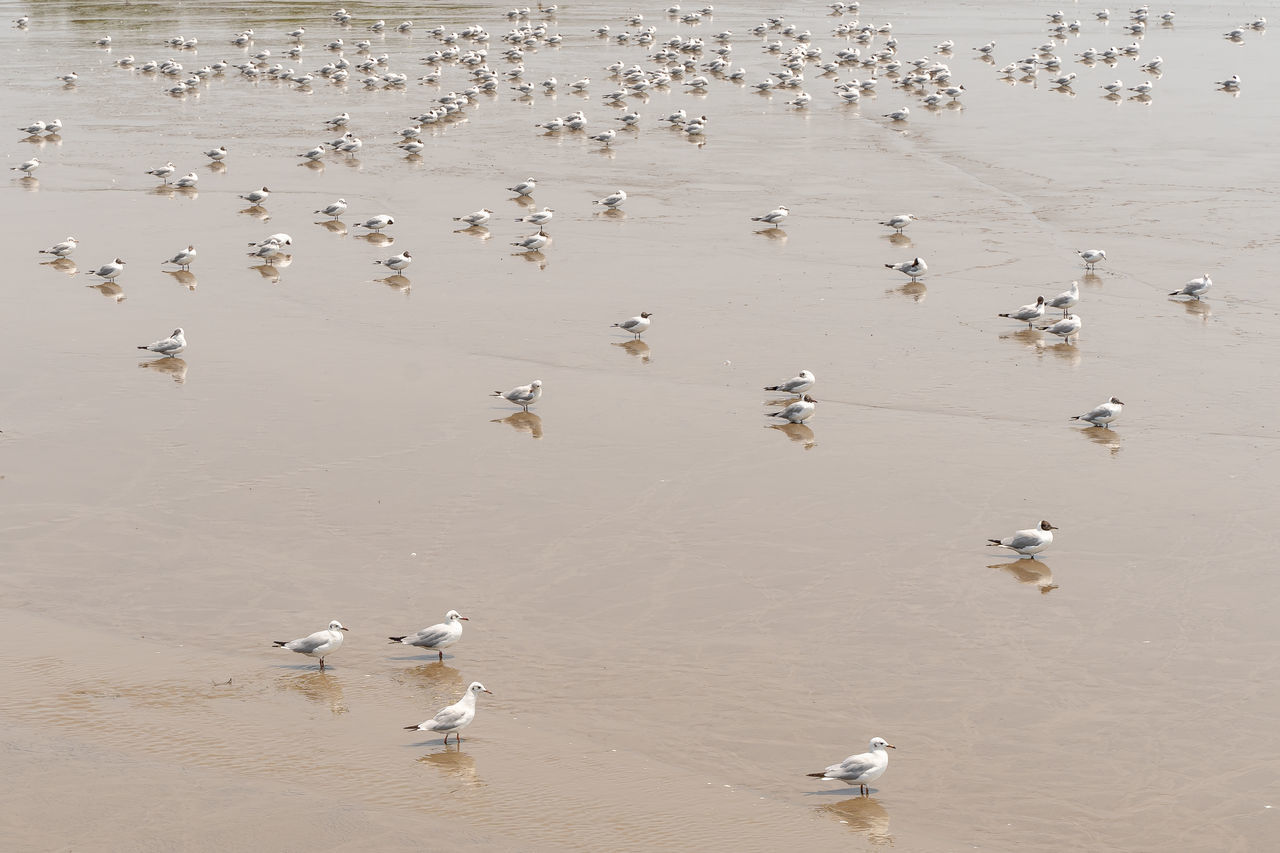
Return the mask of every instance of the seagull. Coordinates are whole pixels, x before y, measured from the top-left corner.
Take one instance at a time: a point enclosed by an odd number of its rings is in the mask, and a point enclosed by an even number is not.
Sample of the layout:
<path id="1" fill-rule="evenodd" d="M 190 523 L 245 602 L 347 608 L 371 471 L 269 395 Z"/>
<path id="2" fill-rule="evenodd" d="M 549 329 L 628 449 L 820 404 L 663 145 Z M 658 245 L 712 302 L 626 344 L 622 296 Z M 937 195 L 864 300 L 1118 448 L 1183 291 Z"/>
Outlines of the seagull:
<path id="1" fill-rule="evenodd" d="M 464 222 L 468 227 L 484 225 L 489 222 L 492 215 L 492 211 L 488 209 L 482 209 L 460 217 L 454 217 L 452 221 L 459 222 Z"/>
<path id="2" fill-rule="evenodd" d="M 1225 90 L 1236 90 L 1240 88 L 1241 82 L 1239 75 L 1233 75 L 1226 80 L 1217 82 L 1214 84 Z"/>
<path id="3" fill-rule="evenodd" d="M 154 169 L 147 169 L 147 174 L 153 174 L 162 181 L 169 184 L 169 176 L 178 171 L 172 163 L 166 163 L 161 167 L 157 167 Z"/>
<path id="4" fill-rule="evenodd" d="M 926 272 L 928 268 L 926 263 L 922 258 L 916 257 L 912 261 L 895 264 L 884 264 L 886 268 L 897 270 L 907 275 L 914 281 Z"/>
<path id="5" fill-rule="evenodd" d="M 251 257 L 259 258 L 269 263 L 282 252 L 282 244 L 274 240 L 267 240 L 253 249 L 247 254 Z"/>
<path id="6" fill-rule="evenodd" d="M 540 230 L 537 234 L 526 236 L 517 241 L 511 243 L 512 246 L 532 251 L 537 251 L 543 248 L 550 242 L 550 238 Z"/>
<path id="7" fill-rule="evenodd" d="M 787 394 L 802 396 L 816 384 L 816 376 L 808 370 L 801 370 L 798 375 L 786 381 L 774 386 L 765 386 L 764 390 L 776 391 Z"/>
<path id="8" fill-rule="evenodd" d="M 335 218 L 341 217 L 346 210 L 348 206 L 344 199 L 340 199 L 325 206 L 325 207 L 313 212 L 317 214 L 323 214 Z"/>
<path id="9" fill-rule="evenodd" d="M 653 316 L 650 312 L 643 312 L 638 316 L 632 317 L 620 323 L 618 323 L 612 325 L 625 331 L 633 333 L 635 339 L 639 339 L 644 332 L 648 329 L 651 323 L 650 317 Z"/>
<path id="10" fill-rule="evenodd" d="M 214 162 L 219 162 L 225 159 L 227 155 L 227 150 L 224 145 L 218 148 L 205 151 L 204 154 Z"/>
<path id="11" fill-rule="evenodd" d="M 375 231 L 380 231 L 390 225 L 394 225 L 395 221 L 390 215 L 385 215 L 374 216 L 362 223 L 358 223 L 355 227 L 363 227 Z"/>
<path id="12" fill-rule="evenodd" d="M 439 655 L 439 660 L 443 661 L 443 649 L 452 645 L 460 640 L 463 630 L 460 621 L 469 621 L 467 617 L 462 616 L 455 610 L 449 610 L 445 617 L 445 621 L 420 630 L 413 634 L 389 638 L 391 642 L 437 651 Z"/>
<path id="13" fill-rule="evenodd" d="M 239 197 L 250 202 L 253 205 L 258 205 L 265 201 L 271 193 L 265 185 L 261 190 L 256 190 L 249 193 L 240 195 Z"/>
<path id="14" fill-rule="evenodd" d="M 535 179 L 531 177 L 523 181 L 508 189 L 512 192 L 520 196 L 530 196 L 536 188 L 537 184 Z"/>
<path id="15" fill-rule="evenodd" d="M 388 268 L 398 272 L 406 268 L 412 263 L 412 259 L 408 251 L 404 251 L 399 255 L 383 260 L 375 260 L 374 263 L 384 265 Z"/>
<path id="16" fill-rule="evenodd" d="M 45 122 L 37 120 L 27 126 L 18 128 L 19 131 L 30 136 L 37 135 L 45 131 L 47 126 Z"/>
<path id="17" fill-rule="evenodd" d="M 1124 87 L 1122 82 L 1118 79 L 1110 83 L 1100 84 L 1100 88 L 1102 88 L 1110 94 L 1118 94 Z"/>
<path id="18" fill-rule="evenodd" d="M 599 142 L 608 147 L 615 137 L 616 137 L 617 131 L 613 129 L 607 129 L 598 134 L 590 135 L 588 139 Z"/>
<path id="19" fill-rule="evenodd" d="M 992 41 L 980 47 L 974 48 L 985 55 L 990 55 L 993 51 L 996 45 L 995 41 Z"/>
<path id="20" fill-rule="evenodd" d="M 1058 529 L 1046 520 L 1042 520 L 1037 528 L 1019 530 L 1010 536 L 1000 539 L 988 539 L 988 547 L 994 546 L 1007 548 L 1016 552 L 1023 556 L 1029 556 L 1035 560 L 1034 555 L 1050 546 L 1053 541 L 1052 531 Z"/>
<path id="21" fill-rule="evenodd" d="M 97 269 L 85 274 L 98 276 L 107 280 L 114 280 L 122 272 L 126 262 L 117 257 L 112 262 L 102 265 Z"/>
<path id="22" fill-rule="evenodd" d="M 307 151 L 296 156 L 301 157 L 313 162 L 319 160 L 325 152 L 324 146 L 315 146 Z"/>
<path id="23" fill-rule="evenodd" d="M 1083 414 L 1070 418 L 1074 420 L 1086 421 L 1096 427 L 1110 428 L 1110 423 L 1118 418 L 1121 414 L 1124 406 L 1123 402 L 1113 395 L 1108 402 L 1102 404 Z"/>
<path id="24" fill-rule="evenodd" d="M 193 171 L 188 173 L 174 182 L 174 185 L 179 188 L 194 188 L 198 182 L 199 178 Z"/>
<path id="25" fill-rule="evenodd" d="M 73 253 L 77 246 L 79 241 L 73 236 L 69 236 L 63 241 L 55 244 L 48 249 L 39 250 L 39 253 L 46 254 L 50 254 L 60 258 L 64 258 L 69 256 Z"/>
<path id="26" fill-rule="evenodd" d="M 1086 269 L 1092 270 L 1095 269 L 1097 264 L 1105 260 L 1106 256 L 1105 250 L 1097 249 L 1091 249 L 1087 250 L 1077 250 L 1077 252 L 1085 263 Z"/>
<path id="27" fill-rule="evenodd" d="M 1051 84 L 1060 88 L 1066 88 L 1070 87 L 1072 82 L 1077 76 L 1073 71 L 1064 75 L 1055 78 L 1050 81 Z"/>
<path id="28" fill-rule="evenodd" d="M 761 216 L 750 217 L 752 221 L 769 223 L 772 227 L 777 228 L 782 221 L 786 219 L 789 214 L 789 208 L 780 205 L 779 207 Z"/>
<path id="29" fill-rule="evenodd" d="M 1073 281 L 1070 288 L 1054 297 L 1046 302 L 1046 308 L 1062 308 L 1064 318 L 1070 313 L 1068 310 L 1078 304 L 1080 298 L 1079 281 Z"/>
<path id="30" fill-rule="evenodd" d="M 910 113 L 909 108 L 905 106 L 883 116 L 889 118 L 893 121 L 904 121 L 909 117 Z"/>
<path id="31" fill-rule="evenodd" d="M 406 730 L 445 732 L 445 743 L 450 732 L 460 741 L 459 732 L 473 721 L 476 713 L 476 700 L 480 692 L 493 694 L 479 682 L 472 682 L 461 700 L 437 712 L 433 718 L 416 725 L 406 726 Z"/>
<path id="32" fill-rule="evenodd" d="M 64 75 L 60 75 L 56 78 L 68 85 L 74 85 L 78 80 L 78 74 L 73 71 Z"/>
<path id="33" fill-rule="evenodd" d="M 180 251 L 171 258 L 163 261 L 161 263 L 175 264 L 186 270 L 196 257 L 197 253 L 194 246 L 190 245 L 184 250 Z"/>
<path id="34" fill-rule="evenodd" d="M 292 241 L 290 235 L 283 232 L 271 235 L 259 242 L 246 244 L 251 247 L 260 248 L 270 243 L 274 243 L 280 247 L 291 245 Z"/>
<path id="35" fill-rule="evenodd" d="M 894 216 L 887 220 L 880 223 L 885 226 L 894 228 L 897 232 L 901 232 L 913 222 L 918 220 L 914 215 L 910 213 Z"/>
<path id="36" fill-rule="evenodd" d="M 1179 296 L 1184 295 L 1191 296 L 1198 301 L 1212 286 L 1212 281 L 1207 273 L 1200 277 L 1190 280 L 1179 290 L 1170 293 L 1169 296 Z"/>
<path id="37" fill-rule="evenodd" d="M 350 117 L 348 113 L 344 112 L 336 116 L 326 120 L 324 124 L 331 128 L 336 128 L 347 125 L 350 121 Z"/>
<path id="38" fill-rule="evenodd" d="M 168 338 L 162 339 L 148 345 L 136 347 L 139 349 L 151 351 L 167 357 L 172 357 L 176 356 L 185 350 L 187 345 L 183 329 L 178 327 Z"/>
<path id="39" fill-rule="evenodd" d="M 1062 337 L 1066 343 L 1070 343 L 1070 339 L 1072 335 L 1077 335 L 1082 325 L 1081 319 L 1076 314 L 1070 314 L 1050 325 L 1042 327 L 1037 327 L 1042 331 L 1046 331 L 1052 334 Z"/>
<path id="40" fill-rule="evenodd" d="M 41 164 L 39 158 L 32 158 L 16 166 L 9 169 L 24 173 L 24 177 L 29 177 Z"/>
<path id="41" fill-rule="evenodd" d="M 998 314 L 997 316 L 1026 322 L 1029 329 L 1033 327 L 1033 321 L 1042 317 L 1045 312 L 1045 299 L 1040 295 L 1035 303 L 1022 306 L 1014 312 L 1004 313 Z"/>
<path id="42" fill-rule="evenodd" d="M 540 230 L 546 224 L 552 220 L 554 216 L 554 210 L 550 208 L 544 208 L 543 210 L 534 212 L 520 218 L 516 218 L 515 222 L 522 222 L 532 224 L 538 226 Z"/>
<path id="43" fill-rule="evenodd" d="M 811 417 L 816 411 L 816 400 L 809 395 L 805 394 L 798 400 L 788 405 L 780 411 L 766 414 L 766 416 L 783 418 L 791 423 L 800 423 Z"/>
<path id="44" fill-rule="evenodd" d="M 596 205 L 602 205 L 611 209 L 618 209 L 627 199 L 627 193 L 620 189 L 601 199 L 592 202 Z"/>
<path id="45" fill-rule="evenodd" d="M 883 775 L 888 766 L 888 754 L 886 748 L 897 748 L 880 737 L 873 737 L 869 743 L 869 752 L 848 757 L 841 762 L 827 767 L 824 771 L 806 775 L 827 780 L 840 781 L 848 785 L 858 785 L 862 794 L 869 794 L 869 783 L 873 782 Z"/>
<path id="46" fill-rule="evenodd" d="M 349 630 L 336 620 L 330 623 L 328 628 L 314 633 L 307 637 L 288 641 L 274 641 L 274 647 L 282 647 L 291 651 L 313 657 L 319 658 L 321 671 L 325 668 L 324 660 L 326 656 L 336 652 L 342 646 L 344 638 L 342 632 Z"/>
<path id="47" fill-rule="evenodd" d="M 516 405 L 521 406 L 526 413 L 530 405 L 538 400 L 542 394 L 542 383 L 541 379 L 536 379 L 527 385 L 517 387 L 507 392 L 494 391 L 492 395 L 501 397 Z"/>

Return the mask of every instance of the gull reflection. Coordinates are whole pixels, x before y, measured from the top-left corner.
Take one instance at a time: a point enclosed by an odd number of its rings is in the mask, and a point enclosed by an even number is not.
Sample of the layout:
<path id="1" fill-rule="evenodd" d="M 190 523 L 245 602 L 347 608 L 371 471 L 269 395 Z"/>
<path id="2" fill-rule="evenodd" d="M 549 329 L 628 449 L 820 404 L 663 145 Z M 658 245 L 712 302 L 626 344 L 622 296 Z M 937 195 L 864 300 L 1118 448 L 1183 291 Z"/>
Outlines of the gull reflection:
<path id="1" fill-rule="evenodd" d="M 465 685 L 460 671 L 435 658 L 432 651 L 430 661 L 421 665 L 402 670 L 393 677 L 396 681 L 413 686 L 447 694 L 460 693 L 464 691 Z M 414 649 L 410 657 L 392 656 L 391 660 L 424 660 L 425 656 L 413 653 L 420 650 Z M 408 651 L 409 647 L 397 644 L 397 651 Z"/>
<path id="2" fill-rule="evenodd" d="M 543 428 L 542 419 L 536 413 L 520 411 L 504 418 L 491 420 L 492 423 L 504 423 L 509 425 L 520 432 L 527 432 L 535 439 L 543 438 Z"/>
<path id="3" fill-rule="evenodd" d="M 910 297 L 915 302 L 919 303 L 924 301 L 927 297 L 928 293 L 926 285 L 922 282 L 918 281 L 911 281 L 898 287 L 885 290 L 889 294 L 898 294 Z"/>
<path id="4" fill-rule="evenodd" d="M 1123 440 L 1122 433 L 1116 430 L 1100 427 L 1091 426 L 1078 431 L 1093 443 L 1100 445 L 1109 449 L 1111 455 L 1117 454 L 1121 449 Z"/>
<path id="5" fill-rule="evenodd" d="M 259 272 L 262 277 L 268 280 L 272 283 L 278 283 L 280 279 L 280 275 L 279 270 L 275 266 L 268 262 L 249 268 Z"/>
<path id="6" fill-rule="evenodd" d="M 62 257 L 49 261 L 41 262 L 41 265 L 49 266 L 51 268 L 69 275 L 74 275 L 78 273 L 78 268 L 74 261 L 69 258 Z"/>
<path id="7" fill-rule="evenodd" d="M 224 174 L 227 170 L 227 163 L 220 161 L 211 161 L 206 165 L 209 171 L 216 174 Z"/>
<path id="8" fill-rule="evenodd" d="M 488 228 L 482 225 L 474 225 L 464 228 L 455 230 L 454 234 L 466 234 L 482 241 L 489 240 L 492 236 Z"/>
<path id="9" fill-rule="evenodd" d="M 384 247 L 392 245 L 395 241 L 394 236 L 377 231 L 373 231 L 366 234 L 358 235 L 353 239 L 358 239 L 378 247 Z"/>
<path id="10" fill-rule="evenodd" d="M 1082 360 L 1081 348 L 1075 344 L 1063 342 L 1048 344 L 1042 340 L 1037 348 L 1041 354 L 1047 353 L 1063 360 L 1072 366 L 1078 366 Z"/>
<path id="11" fill-rule="evenodd" d="M 342 236 L 346 236 L 348 232 L 346 224 L 338 219 L 327 219 L 327 220 L 315 223 L 330 232 Z"/>
<path id="12" fill-rule="evenodd" d="M 87 285 L 87 287 L 97 290 L 103 295 L 117 302 L 123 302 L 126 297 L 121 286 L 113 281 L 107 281 L 99 284 Z"/>
<path id="13" fill-rule="evenodd" d="M 642 362 L 648 364 L 651 360 L 651 348 L 647 343 L 640 339 L 635 339 L 622 342 L 612 342 L 611 345 L 625 350 L 629 355 L 639 358 Z"/>
<path id="14" fill-rule="evenodd" d="M 856 797 L 835 803 L 821 806 L 819 810 L 847 825 L 853 830 L 867 837 L 870 842 L 877 845 L 894 843 L 889 828 L 889 816 L 887 811 L 874 797 Z"/>
<path id="15" fill-rule="evenodd" d="M 515 256 L 521 257 L 527 262 L 536 264 L 539 270 L 545 270 L 547 266 L 547 257 L 543 252 L 536 250 L 531 251 L 517 252 L 511 253 Z"/>
<path id="16" fill-rule="evenodd" d="M 621 221 L 627 218 L 626 212 L 617 208 L 607 208 L 594 214 L 599 218 Z"/>
<path id="17" fill-rule="evenodd" d="M 911 239 L 906 233 L 896 231 L 886 235 L 888 241 L 896 248 L 906 249 L 914 247 Z"/>
<path id="18" fill-rule="evenodd" d="M 164 273 L 173 277 L 175 281 L 189 290 L 194 291 L 197 286 L 197 281 L 196 277 L 190 270 L 163 270 Z"/>
<path id="19" fill-rule="evenodd" d="M 801 444 L 804 450 L 810 450 L 816 446 L 815 434 L 810 427 L 802 423 L 768 424 L 768 428 L 782 432 L 793 442 Z"/>
<path id="20" fill-rule="evenodd" d="M 1212 314 L 1212 310 L 1209 303 L 1203 300 L 1178 300 L 1170 299 L 1171 302 L 1179 302 L 1190 316 L 1198 317 L 1203 321 L 1207 322 Z"/>
<path id="21" fill-rule="evenodd" d="M 39 190 L 39 179 L 30 175 L 26 175 L 19 178 L 17 182 L 23 189 L 33 193 Z"/>
<path id="22" fill-rule="evenodd" d="M 993 564 L 987 567 L 1005 571 L 1020 583 L 1035 585 L 1043 595 L 1060 587 L 1054 582 L 1051 568 L 1042 560 L 1015 559 L 1005 563 Z"/>
<path id="23" fill-rule="evenodd" d="M 239 213 L 261 220 L 262 222 L 266 222 L 270 220 L 270 214 L 268 210 L 259 205 L 252 205 L 239 211 Z"/>
<path id="24" fill-rule="evenodd" d="M 394 290 L 409 295 L 411 290 L 411 281 L 407 277 L 398 274 L 394 274 L 383 278 L 374 280 L 383 283 Z"/>
<path id="25" fill-rule="evenodd" d="M 478 776 L 475 765 L 475 760 L 471 755 L 461 752 L 460 745 L 455 744 L 451 746 L 444 746 L 443 751 L 425 755 L 418 759 L 421 763 L 441 770 L 450 775 L 458 777 L 465 784 L 471 786 L 483 786 L 483 782 Z"/>
<path id="26" fill-rule="evenodd" d="M 757 229 L 755 233 L 783 244 L 787 241 L 788 235 L 784 229 L 775 227 L 768 227 L 770 228 Z"/>
<path id="27" fill-rule="evenodd" d="M 180 196 L 189 200 L 194 200 L 198 198 L 199 192 L 195 187 L 174 187 L 171 196 Z"/>
<path id="28" fill-rule="evenodd" d="M 285 676 L 279 680 L 279 686 L 285 689 L 295 690 L 309 700 L 328 707 L 334 715 L 348 712 L 344 699 L 343 689 L 338 678 L 327 671 L 313 670 Z"/>
<path id="29" fill-rule="evenodd" d="M 139 368 L 148 368 L 158 373 L 171 376 L 175 383 L 180 384 L 185 383 L 188 367 L 188 363 L 180 357 L 165 357 L 139 363 Z"/>
<path id="30" fill-rule="evenodd" d="M 326 167 L 322 160 L 315 160 L 307 159 L 297 165 L 318 173 L 322 173 Z"/>
<path id="31" fill-rule="evenodd" d="M 514 203 L 519 206 L 526 209 L 536 209 L 536 203 L 530 196 L 524 195 L 517 195 L 510 198 Z"/>

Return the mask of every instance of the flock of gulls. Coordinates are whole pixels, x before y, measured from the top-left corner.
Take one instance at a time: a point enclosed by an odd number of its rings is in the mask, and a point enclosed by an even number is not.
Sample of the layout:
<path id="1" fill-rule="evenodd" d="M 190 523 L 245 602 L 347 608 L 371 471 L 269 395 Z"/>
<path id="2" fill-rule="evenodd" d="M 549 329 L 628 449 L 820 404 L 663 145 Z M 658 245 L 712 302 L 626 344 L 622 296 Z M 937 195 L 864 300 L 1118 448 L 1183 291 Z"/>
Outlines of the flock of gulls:
<path id="1" fill-rule="evenodd" d="M 647 119 L 640 111 L 651 93 L 679 90 L 702 96 L 717 85 L 749 86 L 764 96 L 785 92 L 789 109 L 804 110 L 818 106 L 821 87 L 837 109 L 890 93 L 924 110 L 957 109 L 967 91 L 950 66 L 957 45 L 949 39 L 936 45 L 934 55 L 904 58 L 891 26 L 847 19 L 860 11 L 857 2 L 830 4 L 838 48 L 827 53 L 811 31 L 773 16 L 741 33 L 713 29 L 714 9 L 667 7 L 663 19 L 678 31 L 665 38 L 642 14 L 625 14 L 619 23 L 565 36 L 556 30 L 556 6 L 512 9 L 506 15 L 511 28 L 497 37 L 477 23 L 455 31 L 445 26 L 417 27 L 413 22 L 359 21 L 341 8 L 324 24 L 342 34 L 314 42 L 304 26 L 266 36 L 245 29 L 223 40 L 242 54 L 238 63 L 225 60 L 190 68 L 177 58 L 139 61 L 130 55 L 115 59 L 113 65 L 177 98 L 199 96 L 217 79 L 237 77 L 257 85 L 268 81 L 299 88 L 358 85 L 370 91 L 420 85 L 435 93 L 408 125 L 387 134 L 406 157 L 420 157 L 428 148 L 431 127 L 459 122 L 481 98 L 507 93 L 527 105 L 540 93 L 566 91 L 591 98 L 598 85 L 587 77 L 563 81 L 547 73 L 534 74 L 540 49 L 557 48 L 585 37 L 644 52 L 648 65 L 617 60 L 601 69 L 608 83 L 599 101 L 617 112 L 604 128 L 580 110 L 534 123 L 543 136 L 575 135 L 612 149 L 648 124 L 665 125 L 704 145 L 714 119 L 683 108 Z M 1084 72 L 1140 58 L 1143 37 L 1152 29 L 1174 27 L 1174 12 L 1154 13 L 1145 5 L 1129 11 L 1126 23 L 1106 31 L 1112 12 L 1098 10 L 1087 25 L 1057 12 L 1048 13 L 1045 40 L 998 70 L 1011 83 L 1035 83 L 1043 73 L 1055 91 L 1073 94 Z M 1081 332 L 1079 281 L 1067 290 L 999 315 L 1071 342 Z M 857 786 L 862 794 L 886 771 L 891 744 L 876 736 L 867 750 L 810 776 Z M 785 397 L 769 416 L 800 425 L 815 415 L 815 374 L 803 369 L 796 376 L 763 389 Z M 324 122 L 325 132 L 342 134 L 296 154 L 308 166 L 329 157 L 354 157 L 367 148 L 353 116 L 344 111 Z M 474 720 L 478 695 L 491 692 L 473 681 L 459 700 L 410 730 L 457 736 Z M 444 622 L 389 641 L 443 654 L 461 639 L 463 615 L 450 609 Z M 1135 67 L 1145 79 L 1131 87 L 1118 80 L 1098 84 L 1108 99 L 1150 102 L 1166 67 L 1156 55 Z M 342 648 L 347 628 L 335 620 L 325 630 L 274 646 L 324 661 Z M 432 44 L 413 73 L 395 70 L 390 55 L 374 51 L 389 34 L 426 37 Z M 1053 545 L 1055 525 L 1045 521 L 988 543 L 1029 559 Z M 531 210 L 515 221 L 538 229 L 511 242 L 521 252 L 540 252 L 552 242 L 546 231 L 556 212 L 545 207 Z M 271 268 L 287 265 L 294 240 L 288 233 L 277 233 L 249 245 L 247 256 Z M 169 162 L 139 171 L 180 192 L 194 193 L 201 176 Z M 1130 44 L 1102 49 L 1087 48 L 1069 59 L 1059 55 L 1068 37 L 1100 34 L 1120 29 Z M 538 380 L 493 394 L 526 412 L 542 398 L 544 382 Z M 1109 430 L 1125 405 L 1115 397 L 1072 419 Z M 81 241 L 70 236 L 38 252 L 64 271 L 76 271 L 71 258 Z M 138 348 L 173 359 L 189 346 L 183 327 L 168 336 Z M 33 120 L 18 128 L 28 142 L 62 138 L 63 122 Z M 651 328 L 653 313 L 646 311 L 612 325 L 637 342 Z M 916 282 L 929 271 L 925 258 L 919 256 L 883 264 Z M 761 50 L 773 67 L 765 73 L 750 73 L 734 59 L 740 50 Z M 397 224 L 393 213 L 370 213 L 352 226 L 376 235 Z M 200 255 L 191 243 L 157 264 L 187 273 Z M 1207 272 L 1169 293 L 1200 301 L 1213 284 Z M 114 286 L 127 264 L 116 256 L 86 273 Z M 486 229 L 496 213 L 482 208 L 452 218 L 465 230 Z M 783 228 L 792 210 L 782 205 L 748 219 L 774 230 Z M 517 202 L 531 208 L 538 180 L 531 176 L 507 188 Z M 320 201 L 314 212 L 337 224 L 349 211 L 347 200 Z M 184 59 L 197 56 L 201 41 L 176 35 L 164 45 Z M 1256 18 L 1223 34 L 1239 44 L 1267 26 L 1264 18 Z M 415 261 L 408 250 L 372 262 L 400 275 Z M 620 209 L 629 197 L 622 188 L 593 201 L 607 212 Z M 921 219 L 904 212 L 880 221 L 898 235 Z M 1105 249 L 1079 250 L 1079 260 L 1090 273 L 1108 258 Z M 256 209 L 267 204 L 272 191 L 264 185 L 239 196 Z M 44 163 L 34 156 L 11 169 L 30 183 Z M 224 164 L 233 154 L 224 144 L 201 152 L 207 164 Z M 913 106 L 905 104 L 880 116 L 897 125 L 911 121 Z M 995 67 L 996 42 L 971 47 L 979 61 Z M 69 69 L 57 78 L 65 88 L 89 84 L 91 79 Z M 1235 95 L 1243 85 L 1234 73 L 1212 84 Z M 445 74 L 456 75 L 458 89 L 443 93 Z M 22 30 L 39 25 L 25 14 L 13 23 Z M 107 51 L 116 44 L 105 34 L 93 43 Z M 1062 70 L 1071 61 L 1079 71 Z"/>

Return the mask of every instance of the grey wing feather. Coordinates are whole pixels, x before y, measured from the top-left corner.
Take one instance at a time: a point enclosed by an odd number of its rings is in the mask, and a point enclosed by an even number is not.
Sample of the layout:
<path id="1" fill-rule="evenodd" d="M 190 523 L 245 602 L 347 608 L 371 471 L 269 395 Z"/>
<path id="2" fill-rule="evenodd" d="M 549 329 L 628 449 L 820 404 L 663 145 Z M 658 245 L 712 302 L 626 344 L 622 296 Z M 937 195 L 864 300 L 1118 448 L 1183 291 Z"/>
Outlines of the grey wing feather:
<path id="1" fill-rule="evenodd" d="M 1033 546 L 1042 542 L 1040 537 L 1027 534 L 1016 534 L 1003 540 L 1002 544 L 1012 548 L 1023 548 Z"/>
<path id="2" fill-rule="evenodd" d="M 619 324 L 622 329 L 628 330 L 633 328 L 638 325 L 638 321 L 630 319 Z"/>
<path id="3" fill-rule="evenodd" d="M 846 778 L 856 778 L 873 769 L 874 764 L 866 759 L 861 755 L 849 757 L 839 764 L 828 767 L 826 772 L 830 775 Z"/>
<path id="4" fill-rule="evenodd" d="M 464 718 L 464 710 L 451 705 L 439 711 L 431 721 L 436 728 L 448 728 L 454 726 Z"/>
<path id="5" fill-rule="evenodd" d="M 431 626 L 433 627 L 423 629 L 410 637 L 406 638 L 407 644 L 417 646 L 432 647 L 447 639 L 450 634 L 440 626 Z"/>
<path id="6" fill-rule="evenodd" d="M 330 637 L 326 634 L 314 634 L 307 637 L 295 640 L 285 645 L 285 647 L 292 651 L 304 653 L 312 652 L 319 647 L 329 641 Z"/>

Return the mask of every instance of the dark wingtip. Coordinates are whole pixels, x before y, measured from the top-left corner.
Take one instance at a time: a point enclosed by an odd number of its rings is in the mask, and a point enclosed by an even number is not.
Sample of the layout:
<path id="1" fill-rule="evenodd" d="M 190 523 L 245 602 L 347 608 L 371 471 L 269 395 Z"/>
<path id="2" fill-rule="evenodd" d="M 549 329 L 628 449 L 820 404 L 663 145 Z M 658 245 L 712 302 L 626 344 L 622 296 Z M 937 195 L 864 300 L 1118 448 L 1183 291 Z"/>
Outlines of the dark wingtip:
<path id="1" fill-rule="evenodd" d="M 273 647 L 282 647 L 286 645 L 288 641 L 273 641 Z"/>
<path id="2" fill-rule="evenodd" d="M 398 643 L 404 639 L 406 635 L 398 637 L 389 637 L 389 640 L 393 643 Z"/>
<path id="3" fill-rule="evenodd" d="M 805 774 L 809 777 L 823 778 L 826 775 L 824 770 L 824 772 Z"/>
<path id="4" fill-rule="evenodd" d="M 991 539 L 988 540 L 989 545 L 995 545 L 997 546 L 1002 544 L 999 540 Z"/>
<path id="5" fill-rule="evenodd" d="M 417 725 L 410 725 L 412 726 L 407 726 L 403 728 L 406 730 L 416 730 L 420 727 Z"/>

